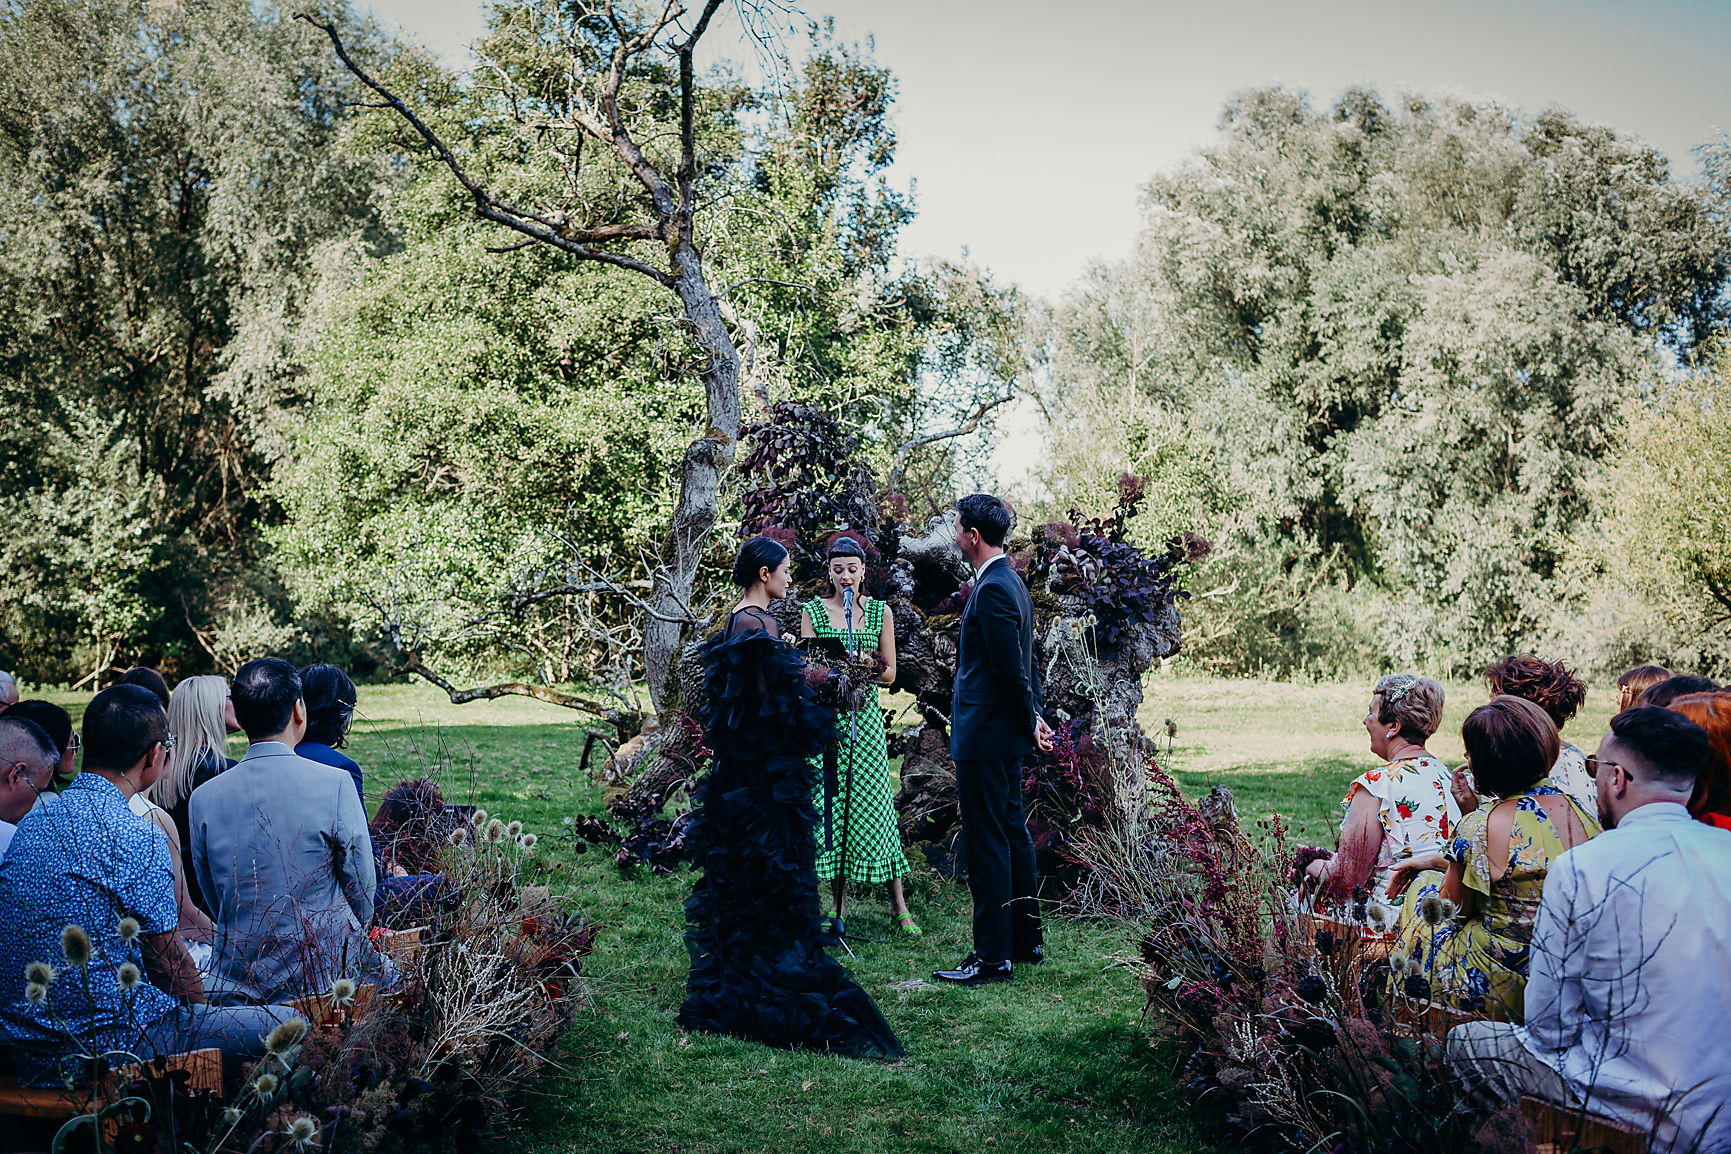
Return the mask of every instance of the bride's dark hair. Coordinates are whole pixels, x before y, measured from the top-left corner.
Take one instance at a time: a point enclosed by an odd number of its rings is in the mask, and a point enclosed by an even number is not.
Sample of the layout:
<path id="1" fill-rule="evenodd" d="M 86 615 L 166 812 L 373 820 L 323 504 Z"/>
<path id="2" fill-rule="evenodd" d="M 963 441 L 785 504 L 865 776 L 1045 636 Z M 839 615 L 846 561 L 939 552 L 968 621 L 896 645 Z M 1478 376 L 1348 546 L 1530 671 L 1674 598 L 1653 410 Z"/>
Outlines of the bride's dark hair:
<path id="1" fill-rule="evenodd" d="M 772 538 L 765 536 L 758 536 L 750 539 L 743 544 L 735 560 L 732 573 L 733 582 L 742 589 L 748 589 L 758 582 L 760 572 L 766 568 L 773 572 L 789 555 L 787 548 Z"/>

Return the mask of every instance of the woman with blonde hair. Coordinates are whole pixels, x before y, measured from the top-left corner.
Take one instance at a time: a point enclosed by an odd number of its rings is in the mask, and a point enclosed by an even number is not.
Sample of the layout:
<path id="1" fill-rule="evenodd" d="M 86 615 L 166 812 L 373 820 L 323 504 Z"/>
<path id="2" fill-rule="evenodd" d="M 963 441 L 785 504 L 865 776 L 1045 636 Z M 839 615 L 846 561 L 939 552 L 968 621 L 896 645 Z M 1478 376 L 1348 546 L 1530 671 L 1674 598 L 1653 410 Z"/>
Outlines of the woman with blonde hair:
<path id="1" fill-rule="evenodd" d="M 172 771 L 156 783 L 148 793 L 148 800 L 167 812 L 173 828 L 170 837 L 182 868 L 176 880 L 177 897 L 184 895 L 203 923 L 208 926 L 209 906 L 199 889 L 191 859 L 189 804 L 193 790 L 238 763 L 226 755 L 226 735 L 239 731 L 225 678 L 212 674 L 183 679 L 172 691 L 168 711 L 168 726 L 177 743 Z M 182 925 L 187 925 L 187 902 L 182 903 Z"/>
<path id="2" fill-rule="evenodd" d="M 1355 893 L 1380 896 L 1396 868 L 1415 856 L 1429 854 L 1445 845 L 1461 815 L 1449 769 L 1424 747 L 1441 722 L 1445 692 L 1438 682 L 1409 673 L 1386 675 L 1376 682 L 1364 722 L 1371 752 L 1383 762 L 1351 782 L 1341 806 L 1345 810 L 1337 853 L 1308 863 L 1306 874 L 1327 895 L 1341 900 Z"/>

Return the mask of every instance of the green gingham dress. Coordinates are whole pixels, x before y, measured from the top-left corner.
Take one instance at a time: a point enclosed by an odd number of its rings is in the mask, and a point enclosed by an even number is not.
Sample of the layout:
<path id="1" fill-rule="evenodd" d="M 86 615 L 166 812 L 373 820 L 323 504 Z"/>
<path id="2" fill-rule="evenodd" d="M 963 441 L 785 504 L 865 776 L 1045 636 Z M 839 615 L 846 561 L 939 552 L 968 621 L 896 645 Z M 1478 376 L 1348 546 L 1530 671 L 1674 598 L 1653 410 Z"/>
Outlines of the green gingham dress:
<path id="1" fill-rule="evenodd" d="M 848 824 L 846 878 L 855 882 L 878 883 L 905 876 L 910 871 L 902 847 L 893 800 L 883 717 L 876 686 L 868 687 L 858 718 L 857 738 L 851 745 L 853 784 L 851 804 L 847 792 L 851 715 L 844 712 L 837 715 L 839 735 L 836 752 L 838 792 L 834 800 L 831 820 L 832 846 L 826 852 L 823 822 L 824 804 L 821 760 L 815 802 L 818 815 L 816 872 L 821 881 L 836 878 L 842 853 L 844 813 Z M 863 621 L 856 617 L 855 644 L 863 651 L 876 649 L 883 627 L 885 606 L 877 599 L 861 598 L 857 607 L 863 610 Z M 829 611 L 821 599 L 814 598 L 804 605 L 817 637 L 845 641 L 845 631 L 833 628 Z"/>

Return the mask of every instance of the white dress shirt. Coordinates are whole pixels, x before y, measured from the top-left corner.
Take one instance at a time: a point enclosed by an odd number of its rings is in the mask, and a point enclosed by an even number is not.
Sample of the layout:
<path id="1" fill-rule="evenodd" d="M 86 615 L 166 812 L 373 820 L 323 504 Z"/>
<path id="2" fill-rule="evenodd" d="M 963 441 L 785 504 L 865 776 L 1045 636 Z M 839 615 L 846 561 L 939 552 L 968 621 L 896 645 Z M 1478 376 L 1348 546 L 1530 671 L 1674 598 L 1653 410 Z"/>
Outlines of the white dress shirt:
<path id="1" fill-rule="evenodd" d="M 1653 1151 L 1688 1150 L 1699 1134 L 1701 1152 L 1731 1150 L 1731 951 L 1731 833 L 1693 820 L 1680 803 L 1652 803 L 1630 810 L 1616 827 L 1558 856 L 1547 876 L 1533 934 L 1521 1040 L 1530 1053 L 1553 1068 L 1597 1112 L 1654 1133 Z"/>
<path id="2" fill-rule="evenodd" d="M 987 560 L 976 569 L 976 582 L 983 576 L 987 568 L 995 562 L 1005 558 L 1008 554 L 1000 552 Z"/>

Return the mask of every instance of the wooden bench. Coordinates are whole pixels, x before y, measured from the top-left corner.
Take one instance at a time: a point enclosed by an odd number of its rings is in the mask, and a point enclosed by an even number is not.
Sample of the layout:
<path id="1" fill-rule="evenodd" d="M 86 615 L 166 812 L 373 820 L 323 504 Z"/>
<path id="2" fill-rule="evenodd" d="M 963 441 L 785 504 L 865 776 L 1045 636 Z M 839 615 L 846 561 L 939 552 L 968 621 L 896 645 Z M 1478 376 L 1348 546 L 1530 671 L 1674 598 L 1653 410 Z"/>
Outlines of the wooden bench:
<path id="1" fill-rule="evenodd" d="M 421 926 L 398 931 L 387 931 L 382 937 L 376 948 L 400 962 L 408 962 L 417 957 L 423 949 L 430 930 L 429 926 Z"/>
<path id="2" fill-rule="evenodd" d="M 188 1072 L 187 1090 L 191 1092 L 207 1091 L 220 1096 L 223 1090 L 221 1050 L 212 1048 L 171 1055 L 162 1060 L 159 1073 L 156 1061 L 147 1062 L 144 1069 L 133 1065 L 117 1068 L 108 1075 L 109 1083 L 100 1096 L 100 1103 L 105 1104 L 118 1100 L 120 1087 L 146 1073 L 158 1076 L 177 1071 Z M 21 1085 L 15 1073 L 0 1074 L 0 1116 L 62 1120 L 90 1112 L 92 1101 L 89 1092 L 76 1092 L 58 1087 L 44 1088 Z"/>
<path id="3" fill-rule="evenodd" d="M 1597 1151 L 1603 1154 L 1646 1154 L 1649 1148 L 1647 1133 L 1622 1123 L 1533 1096 L 1523 1096 L 1520 1101 L 1521 1112 L 1533 1128 L 1532 1140 L 1537 1154 L 1571 1154 L 1575 1151 Z"/>
<path id="4" fill-rule="evenodd" d="M 1319 914 L 1311 914 L 1312 935 L 1319 930 L 1325 930 L 1332 934 L 1338 946 L 1353 960 L 1360 962 L 1384 960 L 1391 955 L 1398 941 L 1398 934 L 1392 933 L 1376 934 L 1366 927 Z"/>
<path id="5" fill-rule="evenodd" d="M 1484 1020 L 1484 1015 L 1461 1011 L 1440 1003 L 1401 996 L 1391 999 L 1389 1010 L 1393 1020 L 1417 1032 L 1429 1034 L 1440 1039 L 1446 1036 L 1450 1029 L 1467 1022 Z"/>
<path id="6" fill-rule="evenodd" d="M 319 1029 L 330 1029 L 345 1022 L 354 1020 L 364 1015 L 377 988 L 372 985 L 360 985 L 347 1005 L 338 1007 L 329 995 L 309 995 L 286 1003 L 286 1007 L 305 1018 L 311 1027 Z"/>

